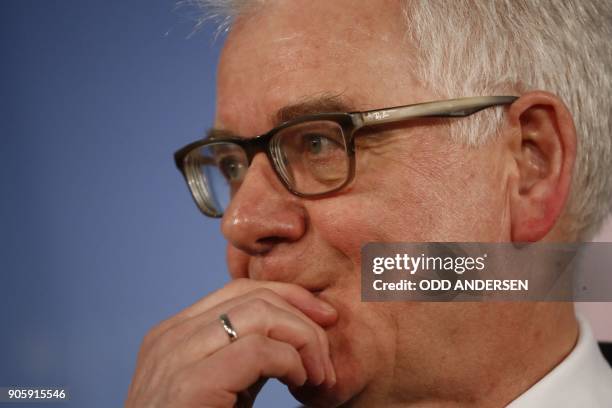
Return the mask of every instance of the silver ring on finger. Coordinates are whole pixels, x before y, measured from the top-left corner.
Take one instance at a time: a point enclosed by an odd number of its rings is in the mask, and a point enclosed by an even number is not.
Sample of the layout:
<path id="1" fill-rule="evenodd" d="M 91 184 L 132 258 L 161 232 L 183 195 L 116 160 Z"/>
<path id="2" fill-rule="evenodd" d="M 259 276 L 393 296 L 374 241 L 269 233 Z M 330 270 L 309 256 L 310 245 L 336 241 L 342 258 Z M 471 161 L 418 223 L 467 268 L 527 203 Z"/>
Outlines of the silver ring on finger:
<path id="1" fill-rule="evenodd" d="M 238 334 L 236 330 L 234 328 L 228 316 L 224 313 L 219 316 L 220 321 L 231 342 L 235 342 L 238 338 Z"/>

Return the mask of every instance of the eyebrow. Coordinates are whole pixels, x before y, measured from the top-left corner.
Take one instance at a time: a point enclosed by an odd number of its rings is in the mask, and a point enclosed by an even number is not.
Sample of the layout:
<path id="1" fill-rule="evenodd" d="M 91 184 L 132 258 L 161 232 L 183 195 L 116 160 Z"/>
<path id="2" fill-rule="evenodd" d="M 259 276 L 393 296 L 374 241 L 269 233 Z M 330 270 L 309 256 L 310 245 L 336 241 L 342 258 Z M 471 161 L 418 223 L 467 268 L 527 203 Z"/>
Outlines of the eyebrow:
<path id="1" fill-rule="evenodd" d="M 354 110 L 352 102 L 342 95 L 336 95 L 322 94 L 324 95 L 306 97 L 299 101 L 279 108 L 271 117 L 272 126 L 275 127 L 281 124 L 298 118 L 304 116 L 323 113 L 340 112 L 350 112 Z M 237 136 L 235 133 L 221 128 L 213 128 L 207 131 L 206 140 L 212 139 L 223 138 L 230 136 Z"/>
<path id="2" fill-rule="evenodd" d="M 340 95 L 331 95 L 326 94 L 316 97 L 307 97 L 296 103 L 282 107 L 277 111 L 273 121 L 275 126 L 302 116 L 324 113 L 337 112 L 348 112 L 352 111 L 352 103 L 347 99 Z"/>

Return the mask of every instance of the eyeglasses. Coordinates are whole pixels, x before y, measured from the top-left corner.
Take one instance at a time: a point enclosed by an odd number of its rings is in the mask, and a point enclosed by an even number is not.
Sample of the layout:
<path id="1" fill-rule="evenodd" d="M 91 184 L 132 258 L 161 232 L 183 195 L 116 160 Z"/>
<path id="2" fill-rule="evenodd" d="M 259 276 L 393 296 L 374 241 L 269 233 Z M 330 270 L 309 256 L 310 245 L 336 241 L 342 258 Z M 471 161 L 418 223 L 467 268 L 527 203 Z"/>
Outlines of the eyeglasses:
<path id="1" fill-rule="evenodd" d="M 271 165 L 282 184 L 293 194 L 300 197 L 322 197 L 341 190 L 353 180 L 355 172 L 355 153 L 354 136 L 357 130 L 367 127 L 400 122 L 418 118 L 440 118 L 465 117 L 489 107 L 511 104 L 518 98 L 514 96 L 487 96 L 463 98 L 415 104 L 360 112 L 340 112 L 306 115 L 284 123 L 261 135 L 253 138 L 229 137 L 213 137 L 191 143 L 174 153 L 175 162 L 185 179 L 197 206 L 205 215 L 216 218 L 221 217 L 244 180 L 248 168 L 257 153 L 265 152 Z"/>

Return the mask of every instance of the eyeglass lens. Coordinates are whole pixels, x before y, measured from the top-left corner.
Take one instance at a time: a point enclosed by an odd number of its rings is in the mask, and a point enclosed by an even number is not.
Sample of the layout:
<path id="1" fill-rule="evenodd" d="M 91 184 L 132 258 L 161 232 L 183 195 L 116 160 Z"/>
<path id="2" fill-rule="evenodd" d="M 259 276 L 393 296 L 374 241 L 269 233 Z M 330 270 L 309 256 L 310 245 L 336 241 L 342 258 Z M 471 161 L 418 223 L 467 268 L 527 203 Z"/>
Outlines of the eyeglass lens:
<path id="1" fill-rule="evenodd" d="M 301 123 L 286 127 L 275 133 L 270 142 L 270 155 L 277 173 L 289 188 L 299 193 L 307 195 L 322 194 L 336 189 L 346 181 L 349 175 L 350 163 L 342 127 L 334 121 L 321 120 Z M 248 158 L 243 148 L 236 143 L 219 141 L 193 150 L 186 156 L 185 163 L 186 175 L 193 195 L 197 203 L 205 213 L 220 216 L 229 205 L 232 197 L 236 194 L 245 177 L 248 166 Z"/>

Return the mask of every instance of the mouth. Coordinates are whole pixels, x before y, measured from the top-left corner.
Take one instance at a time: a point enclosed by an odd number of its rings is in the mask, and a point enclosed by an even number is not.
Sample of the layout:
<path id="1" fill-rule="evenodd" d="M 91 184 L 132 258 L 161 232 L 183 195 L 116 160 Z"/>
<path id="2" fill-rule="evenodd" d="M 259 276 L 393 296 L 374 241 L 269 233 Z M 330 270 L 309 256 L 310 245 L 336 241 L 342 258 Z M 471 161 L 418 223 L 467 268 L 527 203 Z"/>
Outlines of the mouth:
<path id="1" fill-rule="evenodd" d="M 325 289 L 309 289 L 309 290 L 315 297 L 319 297 L 320 295 L 324 290 Z"/>
<path id="2" fill-rule="evenodd" d="M 302 286 L 316 297 L 319 298 L 321 297 L 324 298 L 330 293 L 329 289 L 331 288 L 331 285 L 327 284 L 328 285 L 316 285 L 308 286 L 309 285 Z"/>

